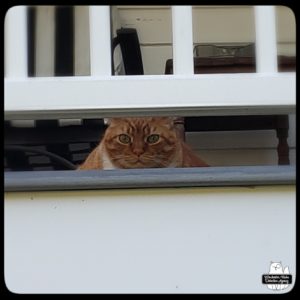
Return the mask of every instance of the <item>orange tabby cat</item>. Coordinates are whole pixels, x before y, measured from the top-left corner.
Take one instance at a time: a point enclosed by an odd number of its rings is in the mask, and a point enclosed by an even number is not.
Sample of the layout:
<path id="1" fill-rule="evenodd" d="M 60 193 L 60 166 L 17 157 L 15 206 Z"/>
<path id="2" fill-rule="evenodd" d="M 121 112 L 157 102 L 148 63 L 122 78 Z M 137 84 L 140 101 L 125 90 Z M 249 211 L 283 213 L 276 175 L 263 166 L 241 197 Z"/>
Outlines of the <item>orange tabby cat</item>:
<path id="1" fill-rule="evenodd" d="M 180 138 L 172 119 L 167 117 L 145 117 L 141 118 L 115 118 L 111 119 L 103 137 L 100 143 L 89 155 L 84 162 L 77 168 L 83 170 L 94 169 L 108 169 L 131 168 L 151 168 L 174 167 L 207 167 L 208 165 L 198 157 L 192 151 Z"/>

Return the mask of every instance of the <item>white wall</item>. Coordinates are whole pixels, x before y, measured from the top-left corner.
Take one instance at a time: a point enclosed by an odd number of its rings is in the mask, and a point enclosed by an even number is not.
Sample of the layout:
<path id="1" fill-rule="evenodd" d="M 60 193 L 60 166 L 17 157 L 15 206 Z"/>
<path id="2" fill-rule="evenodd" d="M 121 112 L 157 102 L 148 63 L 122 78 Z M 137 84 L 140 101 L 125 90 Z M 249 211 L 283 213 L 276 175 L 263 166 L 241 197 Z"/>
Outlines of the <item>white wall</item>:
<path id="1" fill-rule="evenodd" d="M 172 19 L 170 6 L 118 6 L 120 18 L 120 22 L 123 27 L 132 27 L 137 29 L 141 45 L 144 66 L 146 74 L 164 74 L 166 60 L 172 57 Z M 255 42 L 255 32 L 253 6 L 216 6 L 194 6 L 193 11 L 193 29 L 194 43 L 244 43 Z M 277 20 L 277 30 L 278 54 L 285 55 L 295 55 L 295 47 L 296 35 L 295 18 L 292 11 L 288 7 L 282 6 L 276 6 Z"/>
<path id="2" fill-rule="evenodd" d="M 146 74 L 164 74 L 166 60 L 172 57 L 172 21 L 171 10 L 169 6 L 113 6 L 113 24 L 114 30 L 119 27 L 132 27 L 137 29 L 141 46 L 144 68 Z M 253 9 L 249 6 L 195 6 L 193 9 L 193 31 L 195 44 L 202 43 L 251 42 L 255 42 L 255 35 Z M 38 6 L 36 35 L 39 47 L 37 49 L 37 74 L 40 76 L 48 76 L 53 74 L 54 62 L 54 6 Z M 88 10 L 87 6 L 75 6 L 75 75 L 89 75 L 89 57 Z M 277 12 L 277 23 L 278 53 L 285 55 L 295 55 L 295 18 L 292 11 L 288 7 L 278 6 L 276 10 Z"/>
<path id="3" fill-rule="evenodd" d="M 275 293 L 261 283 L 262 275 L 269 272 L 270 261 L 281 261 L 284 266 L 288 266 L 294 282 L 296 262 L 296 241 L 295 186 L 263 186 L 259 187 L 234 187 L 120 190 L 36 192 L 5 193 L 5 242 L 4 247 L 5 282 L 9 290 L 15 293 L 271 293 Z M 282 292 L 290 291 L 291 286 Z"/>
<path id="4" fill-rule="evenodd" d="M 278 158 L 277 149 L 278 141 L 275 130 L 262 130 L 260 131 L 255 130 L 251 131 L 231 131 L 209 132 L 190 132 L 186 134 L 186 140 L 192 147 L 205 161 L 213 166 L 249 165 L 276 165 L 278 162 Z M 296 164 L 296 138 L 295 133 L 296 131 L 295 124 L 296 126 L 295 115 L 289 115 L 289 122 L 290 124 L 288 142 L 290 151 L 289 152 L 290 164 Z"/>

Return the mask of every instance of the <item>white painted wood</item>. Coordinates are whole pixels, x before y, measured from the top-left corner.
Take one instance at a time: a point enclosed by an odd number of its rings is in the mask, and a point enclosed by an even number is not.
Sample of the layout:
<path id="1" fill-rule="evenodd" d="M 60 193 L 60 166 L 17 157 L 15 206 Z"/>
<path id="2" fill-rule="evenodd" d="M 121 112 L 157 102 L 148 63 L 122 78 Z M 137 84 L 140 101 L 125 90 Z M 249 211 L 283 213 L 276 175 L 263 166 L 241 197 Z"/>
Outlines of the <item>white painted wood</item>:
<path id="1" fill-rule="evenodd" d="M 193 54 L 193 37 L 192 14 L 192 6 L 172 6 L 172 17 L 173 39 L 173 74 L 188 75 L 194 73 Z"/>
<path id="2" fill-rule="evenodd" d="M 90 53 L 91 71 L 91 75 L 94 76 L 111 75 L 111 46 L 110 23 L 110 7 L 101 5 L 102 6 L 90 6 L 89 10 L 90 32 Z"/>
<path id="3" fill-rule="evenodd" d="M 295 109 L 295 73 L 280 73 L 261 76 L 255 73 L 246 74 L 200 74 L 189 76 L 175 76 L 171 75 L 151 76 L 116 76 L 98 79 L 84 77 L 44 78 L 34 78 L 27 80 L 5 80 L 5 113 L 8 119 L 9 115 L 18 114 L 26 118 L 33 116 L 39 118 L 51 115 L 63 115 L 67 118 L 74 118 L 73 114 L 81 117 L 96 116 L 100 117 L 104 114 L 117 112 L 122 114 L 148 112 L 163 114 L 164 110 L 175 115 L 187 115 L 221 114 L 231 114 L 235 111 L 242 114 L 261 113 L 273 114 L 277 107 L 277 112 L 293 113 Z"/>
<path id="4" fill-rule="evenodd" d="M 246 6 L 230 6 L 226 7 L 212 6 L 193 6 L 193 37 L 194 43 L 246 43 L 255 42 L 255 31 L 253 9 L 251 6 L 244 5 Z"/>
<path id="5" fill-rule="evenodd" d="M 247 149 L 243 148 L 239 149 L 197 149 L 193 148 L 194 151 L 206 162 L 213 167 L 218 167 L 225 166 L 229 167 L 236 166 L 262 166 L 273 165 L 273 166 L 278 164 L 278 156 L 277 149 Z M 290 165 L 296 165 L 296 153 L 295 148 L 290 148 L 289 155 Z"/>
<path id="6" fill-rule="evenodd" d="M 278 139 L 276 133 L 276 129 L 272 130 L 256 130 L 234 131 L 223 131 L 201 132 L 186 132 L 186 139 L 191 146 L 200 149 L 276 149 L 278 144 Z M 289 136 L 288 143 L 290 147 L 295 147 L 295 131 L 292 127 L 289 130 Z"/>
<path id="7" fill-rule="evenodd" d="M 272 73 L 278 71 L 277 54 L 276 26 L 275 15 L 275 6 L 255 6 L 255 17 L 256 39 L 256 68 L 258 73 Z"/>
<path id="8" fill-rule="evenodd" d="M 117 45 L 114 50 L 113 54 L 114 70 L 114 74 L 117 75 L 125 75 L 125 73 L 121 50 L 120 45 Z M 111 26 L 112 34 L 112 38 L 114 38 L 117 36 L 116 31 L 122 27 L 120 23 L 120 19 L 119 12 L 116 6 L 111 6 L 111 18 L 112 28 Z"/>
<path id="9" fill-rule="evenodd" d="M 120 18 L 120 22 L 123 27 L 133 27 L 137 29 L 143 53 L 143 61 L 145 74 L 164 74 L 164 69 L 165 61 L 162 62 L 166 47 L 172 47 L 172 28 L 171 11 L 169 7 L 146 6 L 118 6 Z M 193 43 L 250 43 L 255 42 L 255 34 L 254 11 L 253 6 L 240 6 L 236 5 L 220 6 L 212 6 L 202 5 L 200 6 L 193 6 Z M 288 7 L 282 6 L 276 6 L 277 18 L 277 40 L 278 54 L 283 55 L 295 55 L 295 33 L 296 29 L 295 22 L 295 18 L 292 11 Z M 172 52 L 168 58 L 172 58 Z"/>
<path id="10" fill-rule="evenodd" d="M 154 6 L 150 8 L 146 8 L 145 9 L 143 5 L 141 9 L 132 9 L 128 8 L 122 9 L 118 9 L 120 18 L 120 23 L 122 27 L 127 28 L 136 28 L 138 33 L 139 40 L 141 44 L 148 43 L 152 44 L 155 43 L 169 43 L 169 45 L 172 45 L 172 17 L 171 6 L 165 9 L 161 8 L 158 8 Z"/>
<path id="11" fill-rule="evenodd" d="M 36 6 L 36 22 L 35 35 L 36 39 L 35 52 L 35 70 L 36 76 L 54 76 L 55 56 L 55 6 Z"/>
<path id="12" fill-rule="evenodd" d="M 26 11 L 27 7 L 23 5 L 11 7 L 7 12 L 5 18 L 5 41 L 4 45 L 5 51 L 5 77 L 14 78 L 24 78 L 28 76 L 27 55 L 28 52 L 27 47 L 27 16 Z"/>
<path id="13" fill-rule="evenodd" d="M 280 43 L 276 46 L 278 46 L 278 55 L 292 56 L 296 56 L 296 44 L 294 43 Z"/>
<path id="14" fill-rule="evenodd" d="M 295 48 L 296 36 L 296 20 L 295 15 L 291 8 L 287 6 L 279 5 L 281 6 L 276 6 L 276 22 L 277 36 L 277 40 L 278 42 L 287 43 L 293 43 Z"/>
<path id="15" fill-rule="evenodd" d="M 163 45 L 161 46 L 152 45 L 144 46 L 141 45 L 141 51 L 143 62 L 144 73 L 148 75 L 160 75 L 165 74 L 165 69 L 167 60 L 172 58 L 172 45 L 166 46 Z"/>
<path id="16" fill-rule="evenodd" d="M 218 150 L 229 149 L 264 149 L 269 148 L 276 149 L 278 142 L 276 134 L 276 130 L 246 130 L 244 131 L 226 131 L 186 132 L 186 140 L 192 148 L 201 149 L 214 149 Z"/>
<path id="17" fill-rule="evenodd" d="M 214 43 L 243 42 L 241 43 L 255 42 L 255 34 L 254 11 L 253 6 L 243 5 L 245 6 L 233 5 L 222 6 L 214 5 L 209 6 L 205 5 L 193 6 L 193 31 L 195 43 Z M 154 6 L 139 6 L 139 8 L 128 6 L 118 6 L 121 25 L 124 27 L 136 27 L 139 35 L 140 42 L 144 44 L 167 43 L 171 45 L 172 41 L 172 22 L 171 18 L 170 7 L 158 7 Z M 295 17 L 291 9 L 285 6 L 276 6 L 277 18 L 276 16 L 278 34 L 277 39 L 279 43 L 295 43 L 296 35 Z"/>
<path id="18" fill-rule="evenodd" d="M 14 127 L 29 128 L 35 127 L 35 120 L 12 120 L 10 123 L 10 125 Z"/>
<path id="19" fill-rule="evenodd" d="M 58 120 L 59 126 L 64 127 L 62 126 L 78 125 L 82 125 L 82 119 L 60 119 Z"/>
<path id="20" fill-rule="evenodd" d="M 284 266 L 288 265 L 294 280 L 296 269 L 296 199 L 295 186 L 256 187 L 184 188 L 177 189 L 125 190 L 115 191 L 21 192 L 5 194 L 4 229 L 4 277 L 7 288 L 14 293 L 270 293 L 275 294 L 261 283 L 262 274 L 268 273 L 270 261 L 281 261 Z M 283 292 L 288 292 L 293 285 Z"/>

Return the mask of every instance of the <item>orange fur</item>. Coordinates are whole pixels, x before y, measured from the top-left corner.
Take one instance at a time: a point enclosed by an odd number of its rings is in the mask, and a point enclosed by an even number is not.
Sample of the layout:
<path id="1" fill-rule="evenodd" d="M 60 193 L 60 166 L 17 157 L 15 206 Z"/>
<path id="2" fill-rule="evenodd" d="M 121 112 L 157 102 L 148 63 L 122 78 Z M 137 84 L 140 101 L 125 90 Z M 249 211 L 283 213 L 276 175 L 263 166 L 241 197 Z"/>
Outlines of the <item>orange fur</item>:
<path id="1" fill-rule="evenodd" d="M 83 163 L 79 166 L 79 170 L 98 169 L 138 168 L 186 167 L 207 167 L 208 165 L 195 154 L 188 145 L 181 140 L 175 127 L 172 119 L 167 117 L 147 117 L 143 118 L 115 118 L 111 119 L 108 127 L 99 145 L 91 152 Z M 151 143 L 146 139 L 154 135 L 159 135 L 158 141 Z M 125 143 L 120 140 L 120 135 L 126 134 Z"/>

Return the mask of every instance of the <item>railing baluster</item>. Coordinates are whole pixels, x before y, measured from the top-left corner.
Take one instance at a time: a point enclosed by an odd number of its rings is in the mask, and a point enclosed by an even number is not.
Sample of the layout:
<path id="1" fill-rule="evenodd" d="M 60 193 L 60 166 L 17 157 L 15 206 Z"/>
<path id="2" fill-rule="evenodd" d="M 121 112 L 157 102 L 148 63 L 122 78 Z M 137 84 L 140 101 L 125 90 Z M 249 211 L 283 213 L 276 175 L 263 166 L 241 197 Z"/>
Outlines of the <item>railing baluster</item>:
<path id="1" fill-rule="evenodd" d="M 27 6 L 16 6 L 8 9 L 5 19 L 5 77 L 16 78 L 23 78 L 28 76 L 28 72 L 27 55 L 28 52 L 27 47 Z"/>
<path id="2" fill-rule="evenodd" d="M 277 50 L 276 31 L 275 8 L 274 6 L 255 6 L 255 17 L 256 39 L 256 67 L 258 73 L 273 73 L 278 71 L 277 58 Z"/>
<path id="3" fill-rule="evenodd" d="M 89 10 L 90 22 L 90 54 L 91 72 L 91 76 L 107 76 L 111 75 L 111 46 L 110 23 L 110 6 L 90 6 Z"/>
<path id="4" fill-rule="evenodd" d="M 173 39 L 173 73 L 179 75 L 189 75 L 194 74 L 193 55 L 193 47 L 192 8 L 191 6 L 172 6 L 172 17 Z"/>

